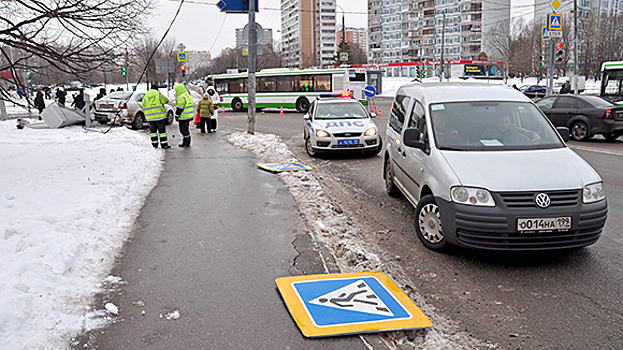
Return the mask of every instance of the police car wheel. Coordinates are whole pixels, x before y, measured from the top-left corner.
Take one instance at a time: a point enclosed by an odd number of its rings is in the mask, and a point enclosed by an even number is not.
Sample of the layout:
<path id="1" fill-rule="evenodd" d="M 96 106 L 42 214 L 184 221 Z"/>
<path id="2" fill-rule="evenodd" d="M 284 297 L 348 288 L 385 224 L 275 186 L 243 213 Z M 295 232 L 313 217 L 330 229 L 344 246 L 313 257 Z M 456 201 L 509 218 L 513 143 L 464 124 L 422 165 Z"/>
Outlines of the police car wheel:
<path id="1" fill-rule="evenodd" d="M 305 141 L 305 149 L 307 153 L 310 157 L 317 157 L 318 153 L 312 146 L 311 138 L 309 137 L 307 137 Z"/>
<path id="2" fill-rule="evenodd" d="M 432 195 L 426 195 L 419 200 L 415 211 L 416 215 L 415 220 L 415 227 L 417 235 L 422 244 L 429 249 L 434 250 L 441 250 L 446 247 L 447 243 L 442 229 L 441 216 L 439 209 Z"/>
<path id="3" fill-rule="evenodd" d="M 399 190 L 394 183 L 393 170 L 391 166 L 391 160 L 389 157 L 386 159 L 385 168 L 385 180 L 386 190 L 389 196 L 392 197 L 397 197 L 401 194 Z"/>

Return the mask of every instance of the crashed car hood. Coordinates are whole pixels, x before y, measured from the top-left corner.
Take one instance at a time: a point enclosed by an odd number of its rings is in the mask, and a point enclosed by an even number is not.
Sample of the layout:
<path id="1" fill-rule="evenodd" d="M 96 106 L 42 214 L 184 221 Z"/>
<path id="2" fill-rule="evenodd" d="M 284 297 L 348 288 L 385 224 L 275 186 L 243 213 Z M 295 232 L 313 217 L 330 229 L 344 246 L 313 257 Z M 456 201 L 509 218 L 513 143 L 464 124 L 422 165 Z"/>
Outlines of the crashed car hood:
<path id="1" fill-rule="evenodd" d="M 505 191 L 557 190 L 574 189 L 581 189 L 588 184 L 601 181 L 600 177 L 585 161 L 569 148 L 547 150 L 474 152 L 441 151 L 460 182 L 464 185 L 485 188 L 494 192 Z"/>

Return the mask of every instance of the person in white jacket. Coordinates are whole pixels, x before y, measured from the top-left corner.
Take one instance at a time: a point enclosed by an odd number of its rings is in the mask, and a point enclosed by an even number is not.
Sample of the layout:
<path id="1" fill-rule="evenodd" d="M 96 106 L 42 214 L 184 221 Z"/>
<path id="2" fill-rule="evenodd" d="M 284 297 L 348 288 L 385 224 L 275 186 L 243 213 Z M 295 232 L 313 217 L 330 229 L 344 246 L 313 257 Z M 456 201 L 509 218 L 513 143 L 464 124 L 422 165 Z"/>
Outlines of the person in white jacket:
<path id="1" fill-rule="evenodd" d="M 211 119 L 212 123 L 212 125 L 208 127 L 209 130 L 216 131 L 217 127 L 218 105 L 220 102 L 220 97 L 218 93 L 213 86 L 208 86 L 206 92 L 210 97 L 213 103 L 214 107 L 214 114 Z"/>

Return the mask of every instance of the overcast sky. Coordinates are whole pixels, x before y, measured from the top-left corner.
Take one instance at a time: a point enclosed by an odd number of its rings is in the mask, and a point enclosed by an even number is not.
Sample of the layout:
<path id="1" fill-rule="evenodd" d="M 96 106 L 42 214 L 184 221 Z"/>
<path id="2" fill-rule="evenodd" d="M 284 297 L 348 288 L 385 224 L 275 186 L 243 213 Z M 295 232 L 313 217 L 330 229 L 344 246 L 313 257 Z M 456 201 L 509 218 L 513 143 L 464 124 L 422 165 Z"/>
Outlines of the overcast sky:
<path id="1" fill-rule="evenodd" d="M 185 45 L 187 50 L 208 50 L 215 58 L 223 48 L 235 46 L 235 29 L 244 27 L 248 20 L 248 14 L 227 14 L 220 11 L 216 4 L 219 0 L 186 0 L 183 5 L 176 21 L 168 34 L 168 38 L 174 38 L 177 43 L 181 42 Z M 280 0 L 259 0 L 260 11 L 256 16 L 256 21 L 264 28 L 273 28 L 273 39 L 279 40 L 281 35 L 280 30 Z M 367 0 L 337 0 L 337 4 L 344 8 L 346 27 L 367 27 Z M 170 24 L 179 5 L 179 0 L 156 0 L 160 5 L 151 19 L 151 26 L 155 29 L 154 34 L 157 38 L 161 37 Z M 512 0 L 512 17 L 525 15 L 529 9 L 526 4 L 535 0 Z M 338 19 L 341 19 L 341 11 L 338 7 Z"/>

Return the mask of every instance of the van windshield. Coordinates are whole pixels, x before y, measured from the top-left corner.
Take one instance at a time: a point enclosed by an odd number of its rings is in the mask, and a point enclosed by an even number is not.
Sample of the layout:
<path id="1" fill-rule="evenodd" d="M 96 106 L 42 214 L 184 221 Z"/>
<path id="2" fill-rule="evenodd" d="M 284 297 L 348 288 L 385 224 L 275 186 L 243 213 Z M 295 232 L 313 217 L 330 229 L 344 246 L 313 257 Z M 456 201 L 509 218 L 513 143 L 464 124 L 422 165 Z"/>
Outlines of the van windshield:
<path id="1" fill-rule="evenodd" d="M 473 101 L 469 102 L 439 103 L 430 105 L 430 114 L 435 144 L 439 149 L 469 151 L 490 151 L 561 148 L 565 146 L 557 132 L 535 105 L 527 102 Z"/>

